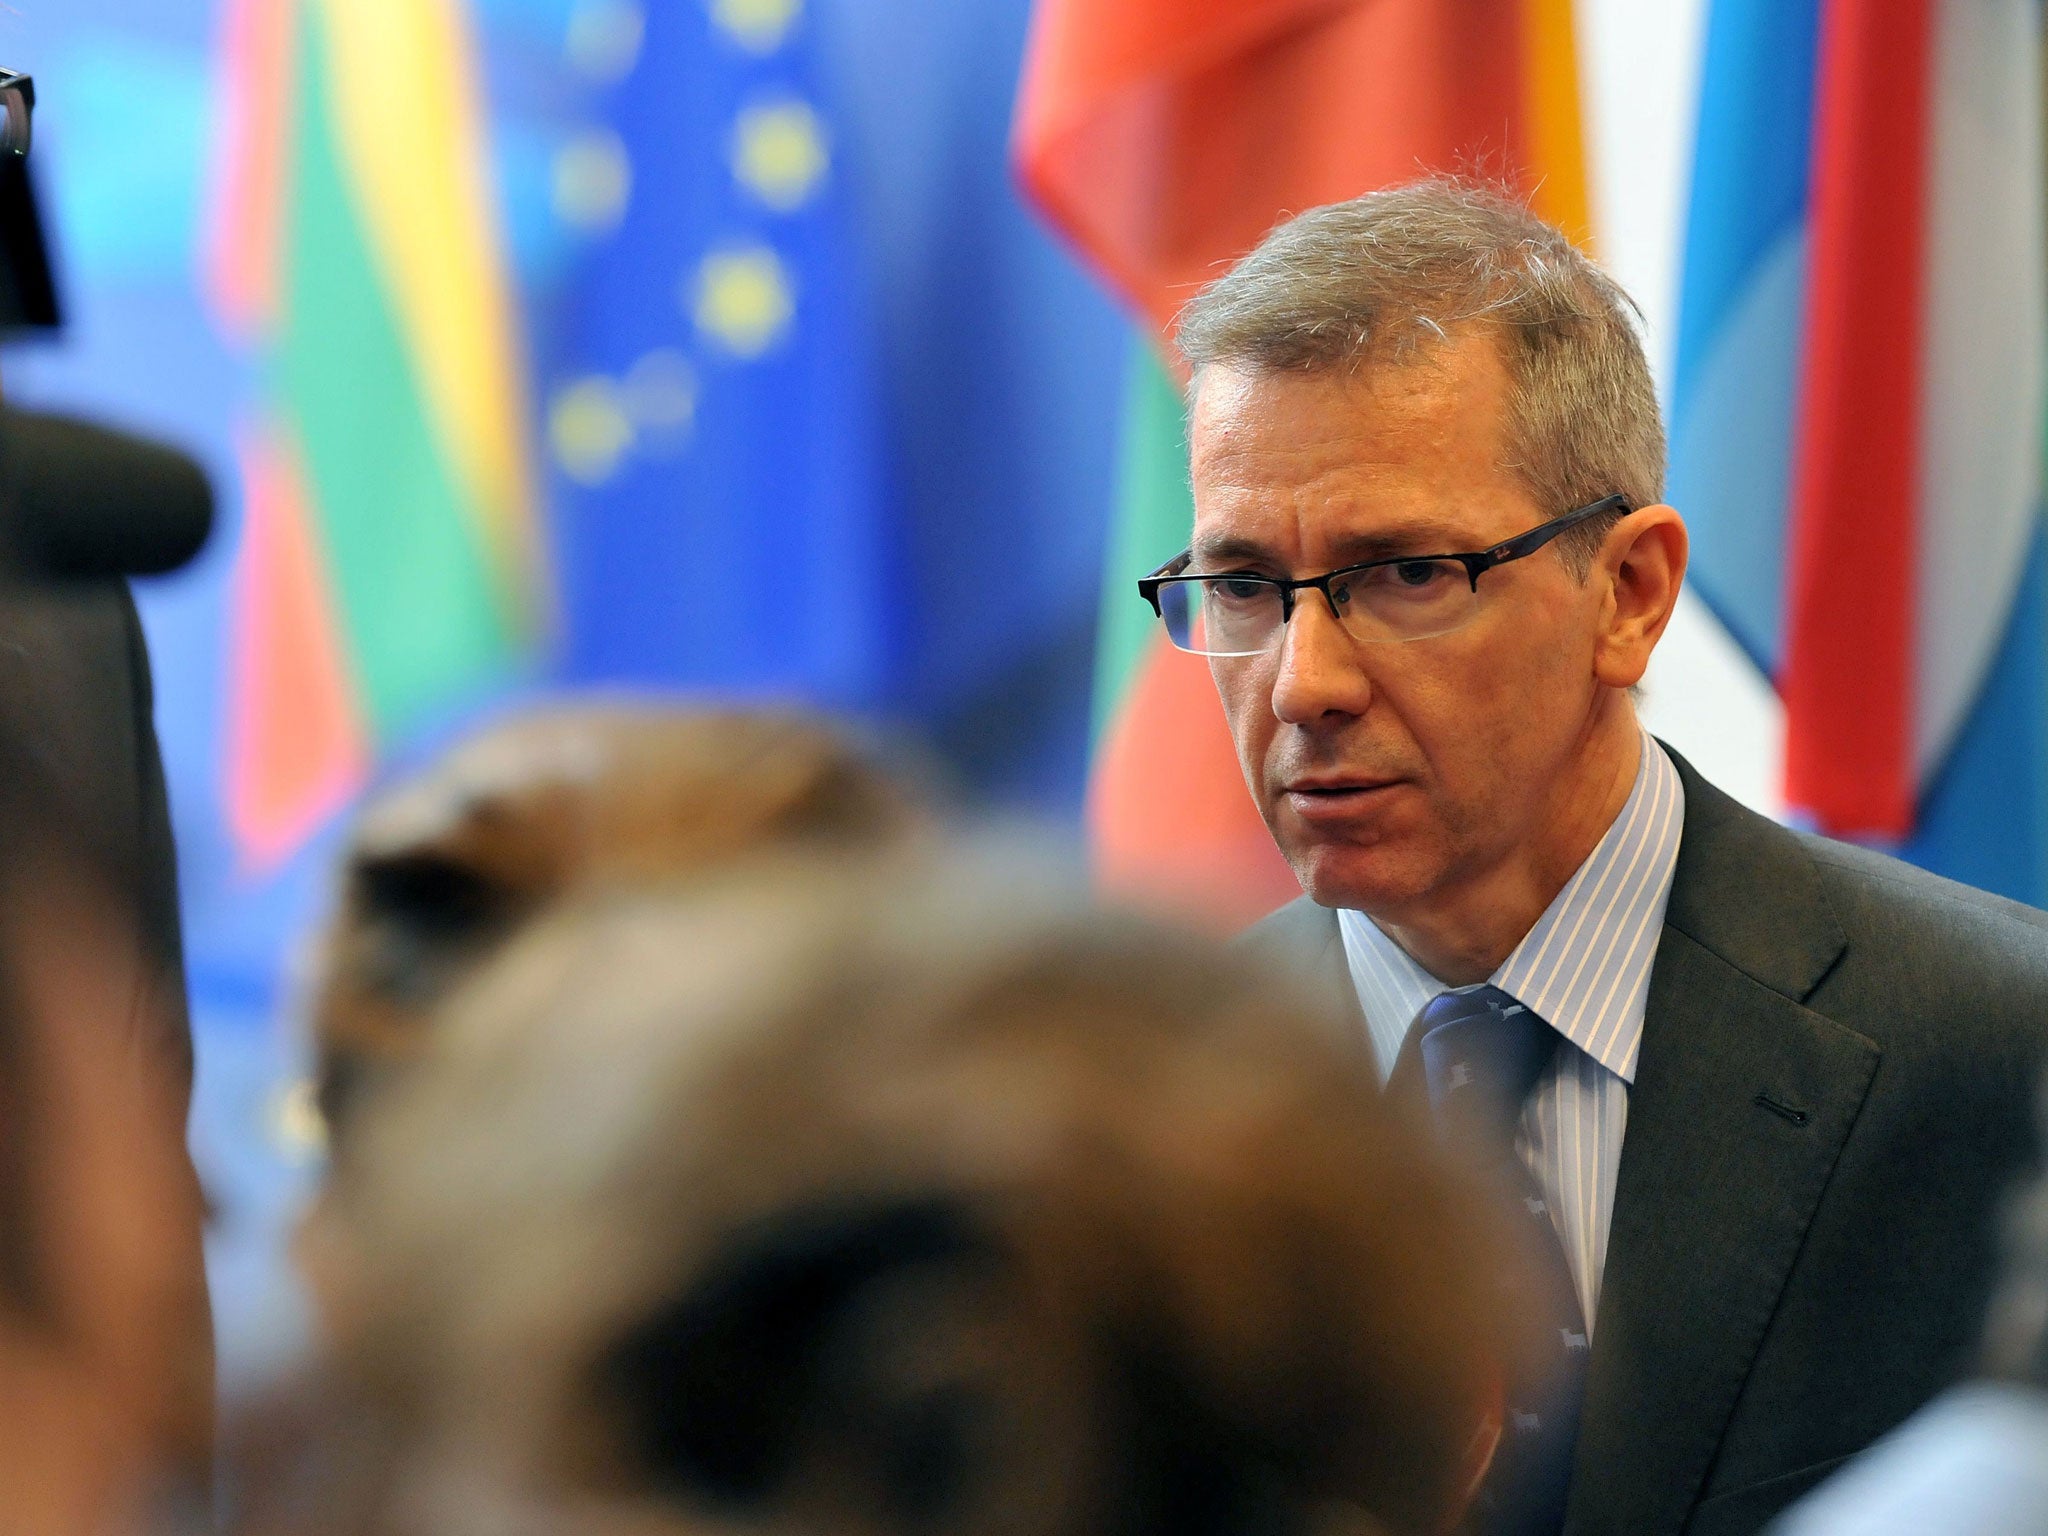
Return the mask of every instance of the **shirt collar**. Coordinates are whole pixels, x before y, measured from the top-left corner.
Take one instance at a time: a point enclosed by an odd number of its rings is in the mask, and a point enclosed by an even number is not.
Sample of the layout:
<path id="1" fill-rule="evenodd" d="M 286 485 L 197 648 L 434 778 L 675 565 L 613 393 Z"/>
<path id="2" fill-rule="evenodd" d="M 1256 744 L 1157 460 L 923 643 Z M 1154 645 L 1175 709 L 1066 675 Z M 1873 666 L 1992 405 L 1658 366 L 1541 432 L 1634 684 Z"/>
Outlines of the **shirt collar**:
<path id="1" fill-rule="evenodd" d="M 1659 744 L 1645 732 L 1636 779 L 1624 807 L 1594 849 L 1489 981 L 1524 1004 L 1594 1060 L 1632 1085 L 1641 1039 L 1650 976 L 1668 902 L 1683 826 L 1684 792 L 1675 767 Z M 1390 1072 L 1402 1039 L 1421 1006 L 1450 988 L 1425 970 L 1362 912 L 1343 910 L 1337 915 L 1349 965 L 1383 1076 Z"/>

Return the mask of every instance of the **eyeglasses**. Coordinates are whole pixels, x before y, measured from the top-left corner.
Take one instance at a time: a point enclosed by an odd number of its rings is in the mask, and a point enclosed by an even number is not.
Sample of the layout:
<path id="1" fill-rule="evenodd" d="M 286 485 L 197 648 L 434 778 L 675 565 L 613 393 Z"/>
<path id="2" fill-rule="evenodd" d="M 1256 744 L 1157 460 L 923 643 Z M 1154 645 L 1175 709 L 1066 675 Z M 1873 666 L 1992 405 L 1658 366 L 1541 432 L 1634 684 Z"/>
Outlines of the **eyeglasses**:
<path id="1" fill-rule="evenodd" d="M 26 156 L 31 146 L 31 128 L 35 97 L 33 79 L 26 74 L 0 69 L 0 153 L 19 157 Z"/>
<path id="2" fill-rule="evenodd" d="M 1354 640 L 1370 643 L 1415 641 L 1446 634 L 1471 621 L 1483 609 L 1478 578 L 1492 568 L 1531 556 L 1567 530 L 1606 514 L 1622 515 L 1632 510 L 1626 497 L 1615 494 L 1567 513 L 1481 552 L 1387 557 L 1293 580 L 1247 573 L 1185 574 L 1193 552 L 1188 550 L 1138 582 L 1139 592 L 1163 621 L 1173 645 L 1186 652 L 1213 657 L 1240 657 L 1263 653 L 1289 623 L 1301 590 L 1320 590 L 1337 621 Z"/>

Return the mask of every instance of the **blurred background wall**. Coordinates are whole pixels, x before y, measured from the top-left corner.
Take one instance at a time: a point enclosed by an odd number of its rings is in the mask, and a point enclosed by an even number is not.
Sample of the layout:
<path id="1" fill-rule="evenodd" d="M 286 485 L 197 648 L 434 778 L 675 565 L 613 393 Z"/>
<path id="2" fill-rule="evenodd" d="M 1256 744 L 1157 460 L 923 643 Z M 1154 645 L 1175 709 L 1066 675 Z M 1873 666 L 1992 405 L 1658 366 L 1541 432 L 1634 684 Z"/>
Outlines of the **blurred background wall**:
<path id="1" fill-rule="evenodd" d="M 1079 832 L 1091 741 L 1098 613 L 1136 329 L 1020 198 L 1010 166 L 1011 119 L 1031 17 L 1030 0 L 472 0 L 466 8 L 354 6 L 341 0 L 20 0 L 0 14 L 0 60 L 38 78 L 38 169 L 62 267 L 68 329 L 5 357 L 8 392 L 169 438 L 203 459 L 223 497 L 219 532 L 196 567 L 141 590 L 178 831 L 202 1078 L 195 1142 L 222 1209 L 214 1267 L 231 1373 L 291 1331 L 291 1302 L 274 1284 L 276 1230 L 309 1150 L 289 1009 L 292 946 L 320 901 L 338 819 L 359 789 L 478 716 L 541 689 L 594 684 L 805 698 L 861 714 L 930 745 L 972 801 Z M 1817 5 L 1577 0 L 1577 62 L 1595 249 L 1639 301 L 1678 447 L 1677 502 L 1695 518 L 1709 603 L 1690 597 L 1647 684 L 1651 725 L 1734 794 L 1780 814 L 1788 778 L 1777 637 L 1745 631 L 1744 561 L 1782 561 L 1787 448 L 1745 440 L 1788 414 L 1798 313 L 1769 310 L 1773 252 L 1804 249 Z M 1949 787 L 1967 815 L 1932 845 L 1895 826 L 1884 838 L 1957 875 L 2038 900 L 2044 871 L 2037 757 L 1993 750 L 2010 714 L 1977 731 L 1941 721 L 1914 762 L 1930 819 L 1952 766 L 1973 751 L 1989 766 Z M 2040 732 L 2041 621 L 2007 575 L 2035 557 L 1973 546 L 1991 620 L 1949 690 L 1967 715 L 1991 671 Z M 1761 534 L 1743 521 L 1744 497 L 1777 510 Z"/>

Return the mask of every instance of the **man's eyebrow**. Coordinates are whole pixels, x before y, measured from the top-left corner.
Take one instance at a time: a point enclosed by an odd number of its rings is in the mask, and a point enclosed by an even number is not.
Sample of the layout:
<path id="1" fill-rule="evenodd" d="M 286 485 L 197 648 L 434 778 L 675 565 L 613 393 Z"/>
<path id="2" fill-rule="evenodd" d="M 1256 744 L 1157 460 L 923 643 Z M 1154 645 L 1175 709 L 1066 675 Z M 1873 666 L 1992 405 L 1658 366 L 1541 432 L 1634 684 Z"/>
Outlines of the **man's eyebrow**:
<path id="1" fill-rule="evenodd" d="M 1216 565 L 1230 562 L 1275 564 L 1270 549 L 1254 540 L 1232 534 L 1195 539 L 1191 547 L 1190 569 L 1198 571 Z"/>
<path id="2" fill-rule="evenodd" d="M 1431 519 L 1416 519 L 1349 535 L 1339 535 L 1330 541 L 1331 552 L 1343 563 L 1354 563 L 1398 555 L 1459 553 L 1474 549 L 1475 541 L 1471 534 L 1461 532 L 1444 522 Z"/>
<path id="3" fill-rule="evenodd" d="M 1417 519 L 1354 534 L 1338 535 L 1329 541 L 1333 568 L 1402 555 L 1463 553 L 1476 547 L 1472 534 L 1460 533 L 1446 523 L 1435 519 Z M 1269 546 L 1238 535 L 1221 534 L 1196 540 L 1191 547 L 1190 570 L 1199 571 L 1227 563 L 1280 565 Z"/>

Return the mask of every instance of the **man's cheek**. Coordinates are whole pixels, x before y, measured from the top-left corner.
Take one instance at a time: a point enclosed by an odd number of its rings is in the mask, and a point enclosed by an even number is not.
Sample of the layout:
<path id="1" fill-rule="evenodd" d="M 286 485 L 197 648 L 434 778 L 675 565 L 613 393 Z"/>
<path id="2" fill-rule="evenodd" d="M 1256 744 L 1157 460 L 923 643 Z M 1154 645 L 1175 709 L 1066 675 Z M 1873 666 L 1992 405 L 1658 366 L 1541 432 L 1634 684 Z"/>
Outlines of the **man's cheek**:
<path id="1" fill-rule="evenodd" d="M 1250 747 L 1253 737 L 1260 733 L 1262 720 L 1271 720 L 1271 678 L 1260 679 L 1251 665 L 1211 660 L 1210 670 L 1225 716 L 1234 738 L 1242 749 Z"/>

